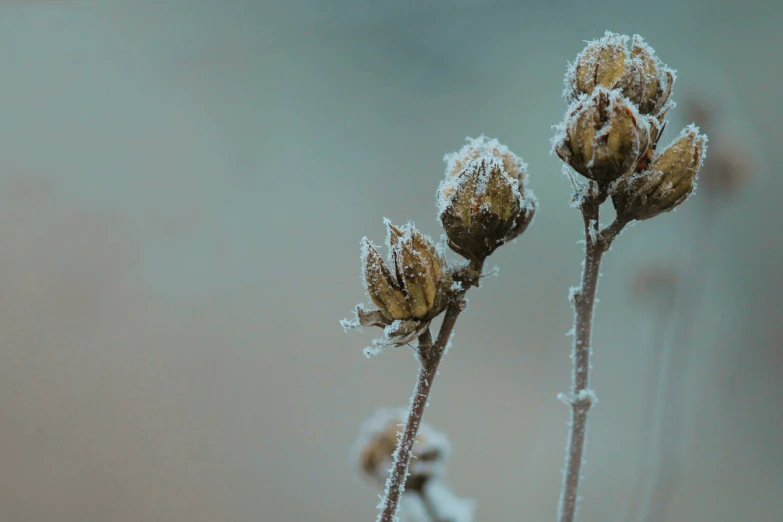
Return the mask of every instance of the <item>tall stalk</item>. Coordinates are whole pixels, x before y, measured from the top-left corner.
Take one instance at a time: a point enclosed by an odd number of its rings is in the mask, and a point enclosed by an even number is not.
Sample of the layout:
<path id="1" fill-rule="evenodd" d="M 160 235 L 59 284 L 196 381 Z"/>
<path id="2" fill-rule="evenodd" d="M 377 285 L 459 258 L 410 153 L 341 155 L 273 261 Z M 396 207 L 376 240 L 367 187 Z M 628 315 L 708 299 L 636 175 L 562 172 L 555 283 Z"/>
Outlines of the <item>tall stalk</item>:
<path id="1" fill-rule="evenodd" d="M 386 493 L 381 504 L 378 522 L 393 522 L 396 516 L 401 496 L 403 492 L 408 473 L 408 469 L 415 442 L 434 379 L 437 373 L 437 369 L 459 315 L 464 308 L 464 302 L 460 295 L 460 299 L 448 308 L 437 339 L 433 345 L 429 328 L 420 336 L 417 349 L 419 357 L 420 366 L 417 381 L 411 399 L 408 417 L 401 437 L 394 454 L 394 463 L 387 480 L 385 489 Z"/>
<path id="2" fill-rule="evenodd" d="M 602 257 L 627 222 L 621 219 L 617 220 L 609 226 L 600 231 L 599 218 L 600 205 L 609 197 L 605 188 L 592 183 L 580 206 L 583 216 L 585 231 L 585 258 L 580 286 L 574 289 L 570 295 L 575 314 L 574 327 L 572 387 L 570 395 L 560 397 L 571 406 L 571 414 L 564 473 L 564 481 L 559 502 L 558 513 L 558 522 L 573 522 L 576 510 L 586 436 L 588 412 L 596 396 L 589 387 L 589 378 L 591 347 L 591 338 L 596 294 Z"/>

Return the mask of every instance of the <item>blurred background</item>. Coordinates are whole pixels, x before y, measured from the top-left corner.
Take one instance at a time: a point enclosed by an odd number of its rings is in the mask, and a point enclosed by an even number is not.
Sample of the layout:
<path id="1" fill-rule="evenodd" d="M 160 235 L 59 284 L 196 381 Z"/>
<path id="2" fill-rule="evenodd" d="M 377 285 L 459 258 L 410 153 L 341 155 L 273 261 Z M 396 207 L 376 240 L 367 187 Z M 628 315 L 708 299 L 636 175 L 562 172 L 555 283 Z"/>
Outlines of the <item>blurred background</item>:
<path id="1" fill-rule="evenodd" d="M 417 365 L 407 347 L 367 360 L 360 351 L 380 332 L 344 333 L 339 324 L 365 296 L 359 278 L 359 241 L 364 234 L 379 244 L 386 234 L 381 220 L 408 221 L 437 238 L 434 197 L 444 166 L 441 158 L 481 132 L 499 139 L 529 163 L 530 183 L 541 203 L 534 225 L 514 244 L 501 248 L 488 262 L 501 270 L 473 293 L 437 380 L 425 419 L 450 435 L 454 451 L 447 478 L 457 494 L 477 499 L 477 521 L 554 520 L 561 478 L 568 411 L 555 397 L 569 387 L 571 311 L 565 297 L 581 271 L 581 216 L 568 205 L 572 188 L 548 142 L 566 107 L 561 95 L 567 61 L 606 30 L 643 35 L 678 75 L 664 144 L 698 115 L 712 138 L 706 170 L 722 150 L 736 150 L 743 181 L 722 194 L 701 189 L 680 210 L 627 229 L 606 258 L 596 317 L 593 386 L 601 402 L 591 414 L 580 520 L 619 522 L 635 497 L 635 480 L 651 471 L 638 463 L 644 417 L 651 409 L 643 384 L 663 344 L 654 334 L 688 316 L 693 327 L 672 350 L 676 418 L 668 437 L 670 477 L 662 521 L 779 521 L 783 515 L 783 241 L 780 204 L 783 187 L 774 157 L 783 139 L 780 97 L 783 4 L 771 1 L 525 2 L 462 0 L 387 1 L 139 0 L 116 1 L 0 1 L 0 519 L 4 522 L 366 521 L 374 519 L 379 491 L 358 479 L 351 459 L 358 426 L 379 407 L 407 405 Z M 659 310 L 638 278 L 661 267 L 695 282 L 690 307 Z"/>

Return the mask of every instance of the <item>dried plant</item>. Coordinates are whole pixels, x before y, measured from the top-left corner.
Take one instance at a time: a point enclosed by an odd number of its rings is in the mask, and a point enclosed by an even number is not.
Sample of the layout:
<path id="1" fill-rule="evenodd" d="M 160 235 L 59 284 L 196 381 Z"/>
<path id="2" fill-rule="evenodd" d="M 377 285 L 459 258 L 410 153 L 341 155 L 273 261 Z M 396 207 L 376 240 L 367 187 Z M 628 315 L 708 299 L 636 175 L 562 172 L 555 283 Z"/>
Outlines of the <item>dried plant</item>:
<path id="1" fill-rule="evenodd" d="M 367 356 L 375 355 L 387 347 L 416 343 L 412 347 L 420 367 L 403 431 L 397 444 L 390 473 L 387 479 L 378 521 L 391 522 L 396 519 L 399 502 L 407 484 L 409 464 L 425 407 L 442 356 L 450 342 L 452 331 L 459 315 L 465 308 L 465 294 L 472 287 L 478 286 L 486 258 L 499 247 L 521 235 L 533 220 L 537 204 L 534 195 L 526 186 L 526 164 L 498 141 L 481 137 L 469 141 L 459 152 L 446 156 L 447 169 L 438 191 L 438 217 L 446 233 L 446 244 L 467 261 L 460 263 L 448 263 L 444 257 L 445 249 L 417 230 L 411 222 L 399 228 L 386 221 L 389 258 L 387 263 L 367 237 L 362 240 L 362 272 L 365 289 L 378 310 L 369 311 L 359 304 L 355 319 L 342 321 L 344 328 L 381 327 L 385 335 L 364 351 Z M 430 331 L 431 320 L 445 312 L 437 338 L 433 341 Z"/>
<path id="2" fill-rule="evenodd" d="M 424 423 L 420 423 L 419 429 L 401 500 L 401 504 L 406 501 L 406 513 L 410 518 L 424 522 L 472 522 L 475 506 L 474 500 L 458 498 L 446 484 L 443 479 L 451 450 L 451 446 L 447 436 Z M 403 409 L 387 409 L 378 411 L 361 426 L 359 438 L 356 445 L 357 468 L 361 476 L 371 483 L 383 486 L 389 469 L 393 464 L 393 455 L 398 439 L 398 428 L 406 422 L 407 411 Z"/>
<path id="3" fill-rule="evenodd" d="M 571 522 L 575 517 L 589 410 L 596 398 L 589 386 L 592 322 L 601 258 L 628 223 L 653 218 L 678 206 L 694 191 L 696 178 L 706 153 L 706 137 L 693 125 L 686 127 L 669 147 L 659 150 L 658 144 L 666 124 L 665 116 L 673 104 L 670 100 L 675 73 L 657 58 L 653 49 L 639 36 L 629 37 L 607 32 L 603 38 L 589 43 L 566 73 L 565 96 L 571 103 L 553 141 L 553 149 L 565 163 L 590 180 L 583 184 L 575 182 L 574 205 L 581 210 L 585 229 L 585 256 L 581 284 L 570 292 L 575 313 L 573 353 L 572 392 L 561 398 L 572 407 L 563 484 L 558 510 L 558 521 Z M 603 228 L 599 220 L 600 207 L 610 196 L 616 211 L 615 221 Z"/>
<path id="4" fill-rule="evenodd" d="M 693 124 L 684 129 L 669 147 L 657 147 L 665 126 L 675 74 L 639 36 L 629 37 L 606 32 L 605 37 L 589 43 L 568 70 L 564 95 L 570 104 L 553 140 L 553 150 L 564 162 L 575 189 L 571 205 L 581 210 L 585 234 L 585 257 L 580 285 L 571 289 L 570 300 L 574 308 L 572 388 L 560 397 L 571 409 L 564 478 L 558 509 L 558 522 L 572 522 L 575 518 L 589 409 L 597 398 L 589 386 L 592 323 L 601 260 L 623 229 L 632 222 L 650 219 L 677 207 L 693 192 L 697 175 L 706 153 L 706 139 Z M 441 357 L 449 344 L 454 326 L 465 305 L 465 293 L 478 285 L 486 258 L 502 245 L 519 236 L 531 223 L 538 204 L 527 186 L 526 165 L 506 147 L 483 136 L 469 142 L 459 152 L 446 156 L 446 175 L 438 190 L 438 218 L 446 233 L 446 245 L 466 261 L 452 264 L 445 259 L 445 248 L 420 233 L 411 222 L 399 228 L 386 221 L 389 259 L 385 261 L 370 240 L 362 239 L 362 275 L 367 293 L 378 309 L 369 311 L 359 304 L 354 319 L 342 321 L 345 328 L 382 327 L 384 335 L 364 351 L 369 357 L 389 346 L 411 345 L 421 367 L 403 428 L 395 447 L 377 521 L 395 521 L 404 489 L 415 487 L 417 472 L 409 470 L 423 414 Z M 389 425 L 384 426 L 375 446 L 364 444 L 363 473 L 378 477 L 379 456 L 391 451 Z M 611 198 L 616 211 L 615 221 L 605 227 L 600 224 L 600 207 Z M 430 334 L 430 322 L 441 314 L 445 314 L 435 342 Z M 585 178 L 580 182 L 573 172 Z"/>

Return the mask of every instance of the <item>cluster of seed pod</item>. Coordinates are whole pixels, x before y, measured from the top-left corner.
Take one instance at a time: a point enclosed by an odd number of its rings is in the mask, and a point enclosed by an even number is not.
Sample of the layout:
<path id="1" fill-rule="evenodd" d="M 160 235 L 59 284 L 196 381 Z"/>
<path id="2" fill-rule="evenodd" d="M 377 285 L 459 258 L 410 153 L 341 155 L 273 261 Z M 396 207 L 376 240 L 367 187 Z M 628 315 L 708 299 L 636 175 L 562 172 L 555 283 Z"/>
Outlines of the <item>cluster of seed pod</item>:
<path id="1" fill-rule="evenodd" d="M 415 228 L 412 222 L 398 228 L 387 220 L 387 242 L 390 252 L 392 270 L 390 270 L 373 244 L 365 237 L 362 241 L 362 261 L 364 280 L 368 294 L 383 316 L 390 321 L 415 319 L 422 320 L 428 317 L 438 303 L 439 287 L 445 282 L 444 273 L 445 263 L 442 256 L 431 240 Z"/>
<path id="2" fill-rule="evenodd" d="M 674 208 L 685 200 L 693 191 L 697 174 L 706 154 L 706 137 L 693 125 L 686 127 L 672 144 L 659 152 L 657 146 L 666 123 L 665 116 L 673 104 L 670 100 L 675 75 L 673 71 L 659 60 L 652 48 L 639 36 L 629 37 L 607 32 L 603 38 L 592 42 L 579 54 L 567 73 L 565 96 L 570 103 L 566 116 L 554 141 L 554 149 L 558 156 L 580 174 L 600 184 L 611 187 L 612 200 L 619 216 L 627 221 L 648 219 Z"/>
<path id="3" fill-rule="evenodd" d="M 381 326 L 385 328 L 386 340 L 375 344 L 380 347 L 406 344 L 424 331 L 431 320 L 439 314 L 462 292 L 475 282 L 485 259 L 501 245 L 518 237 L 531 224 L 537 205 L 533 192 L 526 188 L 526 164 L 498 141 L 481 137 L 469 141 L 460 151 L 446 156 L 447 165 L 445 178 L 440 185 L 438 199 L 438 217 L 446 233 L 448 247 L 469 261 L 468 267 L 450 267 L 444 259 L 443 252 L 411 223 L 398 228 L 386 219 L 389 260 L 385 261 L 373 243 L 365 237 L 362 241 L 362 273 L 365 289 L 378 310 L 367 311 L 360 307 L 357 311 L 357 321 L 344 321 L 344 327 Z M 456 274 L 466 269 L 471 275 L 460 279 Z M 367 354 L 377 353 L 378 349 L 368 349 Z"/>

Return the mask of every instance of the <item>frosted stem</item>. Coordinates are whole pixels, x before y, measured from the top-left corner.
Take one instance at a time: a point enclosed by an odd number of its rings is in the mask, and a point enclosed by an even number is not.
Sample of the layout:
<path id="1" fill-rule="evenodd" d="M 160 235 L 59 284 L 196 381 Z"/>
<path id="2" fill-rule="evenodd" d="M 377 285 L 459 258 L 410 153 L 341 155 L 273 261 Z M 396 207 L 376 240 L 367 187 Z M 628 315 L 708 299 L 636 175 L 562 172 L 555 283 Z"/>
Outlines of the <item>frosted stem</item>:
<path id="1" fill-rule="evenodd" d="M 588 412 L 595 398 L 589 387 L 589 378 L 591 347 L 591 338 L 595 299 L 602 257 L 627 222 L 618 219 L 599 233 L 599 206 L 608 197 L 605 190 L 597 186 L 598 190 L 587 192 L 581 206 L 585 229 L 586 249 L 581 284 L 572 294 L 572 303 L 575 311 L 574 330 L 572 387 L 570 397 L 565 398 L 571 406 L 571 416 L 564 473 L 564 480 L 558 507 L 558 522 L 573 522 L 575 517 L 585 442 Z"/>
<path id="2" fill-rule="evenodd" d="M 386 493 L 381 503 L 377 522 L 393 522 L 397 519 L 396 515 L 400 499 L 403 492 L 408 473 L 408 467 L 418 431 L 437 369 L 450 337 L 458 316 L 464 308 L 463 292 L 447 309 L 436 341 L 433 345 L 429 329 L 419 338 L 419 344 L 418 348 L 420 365 L 417 382 L 412 395 L 408 417 L 405 427 L 394 454 L 394 462 L 386 483 Z"/>

